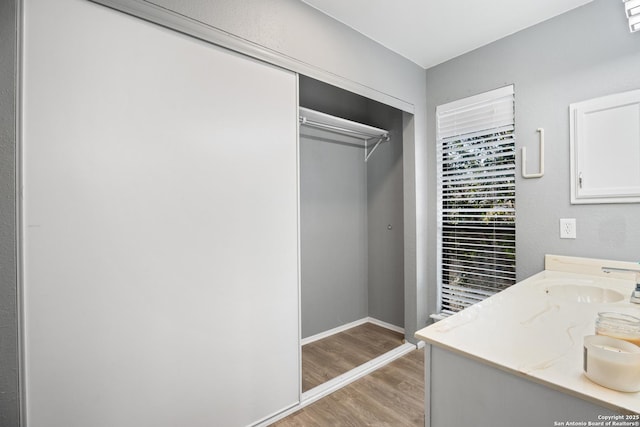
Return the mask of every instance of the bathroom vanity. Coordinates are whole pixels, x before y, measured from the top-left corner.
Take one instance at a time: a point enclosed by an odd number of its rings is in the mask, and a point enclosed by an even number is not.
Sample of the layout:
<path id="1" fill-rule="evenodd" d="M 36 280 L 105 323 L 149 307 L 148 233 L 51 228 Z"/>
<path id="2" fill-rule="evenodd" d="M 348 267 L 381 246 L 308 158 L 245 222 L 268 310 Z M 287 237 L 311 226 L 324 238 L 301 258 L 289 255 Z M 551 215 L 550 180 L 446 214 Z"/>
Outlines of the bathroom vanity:
<path id="1" fill-rule="evenodd" d="M 608 311 L 640 315 L 640 306 L 629 302 L 629 297 L 635 287 L 634 274 L 622 272 L 603 272 L 602 267 L 639 268 L 636 263 L 547 255 L 545 259 L 545 270 L 477 304 L 417 332 L 416 337 L 426 342 L 425 353 L 426 427 L 440 427 L 458 425 L 526 426 L 607 425 L 639 426 L 640 422 L 640 392 L 630 393 L 618 392 L 593 383 L 583 373 L 584 337 L 595 333 L 595 320 L 599 312 Z"/>

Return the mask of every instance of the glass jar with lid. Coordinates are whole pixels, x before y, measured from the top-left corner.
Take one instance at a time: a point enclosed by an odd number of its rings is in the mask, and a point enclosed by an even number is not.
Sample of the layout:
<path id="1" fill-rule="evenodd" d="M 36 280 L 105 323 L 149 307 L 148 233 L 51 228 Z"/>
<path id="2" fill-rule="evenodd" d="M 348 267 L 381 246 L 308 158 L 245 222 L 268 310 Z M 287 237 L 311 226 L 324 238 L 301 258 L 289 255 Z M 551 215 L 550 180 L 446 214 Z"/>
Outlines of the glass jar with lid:
<path id="1" fill-rule="evenodd" d="M 627 314 L 611 312 L 600 312 L 596 321 L 596 334 L 610 336 L 610 337 L 624 340 L 640 346 L 640 318 Z"/>

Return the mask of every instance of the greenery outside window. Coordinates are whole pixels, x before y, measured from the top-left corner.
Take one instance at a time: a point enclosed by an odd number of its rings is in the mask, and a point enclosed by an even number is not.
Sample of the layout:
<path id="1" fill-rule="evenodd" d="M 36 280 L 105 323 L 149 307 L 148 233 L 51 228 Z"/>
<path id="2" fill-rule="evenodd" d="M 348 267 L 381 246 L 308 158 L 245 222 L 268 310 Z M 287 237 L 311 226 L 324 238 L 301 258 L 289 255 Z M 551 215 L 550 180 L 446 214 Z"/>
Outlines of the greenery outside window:
<path id="1" fill-rule="evenodd" d="M 442 317 L 455 313 L 496 293 L 515 283 L 515 181 L 514 96 L 513 85 L 439 106 L 436 111 L 437 126 L 438 270 L 438 312 Z"/>

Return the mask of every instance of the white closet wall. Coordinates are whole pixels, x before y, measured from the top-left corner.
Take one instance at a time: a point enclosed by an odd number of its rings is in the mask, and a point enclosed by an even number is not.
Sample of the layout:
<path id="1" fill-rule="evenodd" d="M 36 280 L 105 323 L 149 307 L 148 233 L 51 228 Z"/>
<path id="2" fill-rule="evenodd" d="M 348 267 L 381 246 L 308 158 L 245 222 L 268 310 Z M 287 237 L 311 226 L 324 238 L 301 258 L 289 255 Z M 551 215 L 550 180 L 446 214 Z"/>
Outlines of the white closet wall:
<path id="1" fill-rule="evenodd" d="M 297 91 L 295 74 L 248 59 L 83 0 L 25 0 L 25 25 L 23 174 L 24 315 L 26 414 L 29 427 L 114 426 L 240 426 L 250 424 L 297 402 L 299 396 L 296 126 Z"/>

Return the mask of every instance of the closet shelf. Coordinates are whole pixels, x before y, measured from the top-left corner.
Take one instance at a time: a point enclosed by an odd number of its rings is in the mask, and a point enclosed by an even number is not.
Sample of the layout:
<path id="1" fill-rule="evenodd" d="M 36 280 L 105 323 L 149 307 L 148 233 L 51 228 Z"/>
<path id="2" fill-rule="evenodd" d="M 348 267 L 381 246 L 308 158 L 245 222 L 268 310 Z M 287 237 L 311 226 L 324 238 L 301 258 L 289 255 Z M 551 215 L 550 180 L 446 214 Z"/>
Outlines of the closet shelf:
<path id="1" fill-rule="evenodd" d="M 299 106 L 299 120 L 301 125 L 317 128 L 348 136 L 363 140 L 363 147 L 365 150 L 365 163 L 370 157 L 380 144 L 390 140 L 389 131 L 363 124 L 345 119 Z M 369 152 L 370 140 L 375 140 L 373 147 Z"/>

